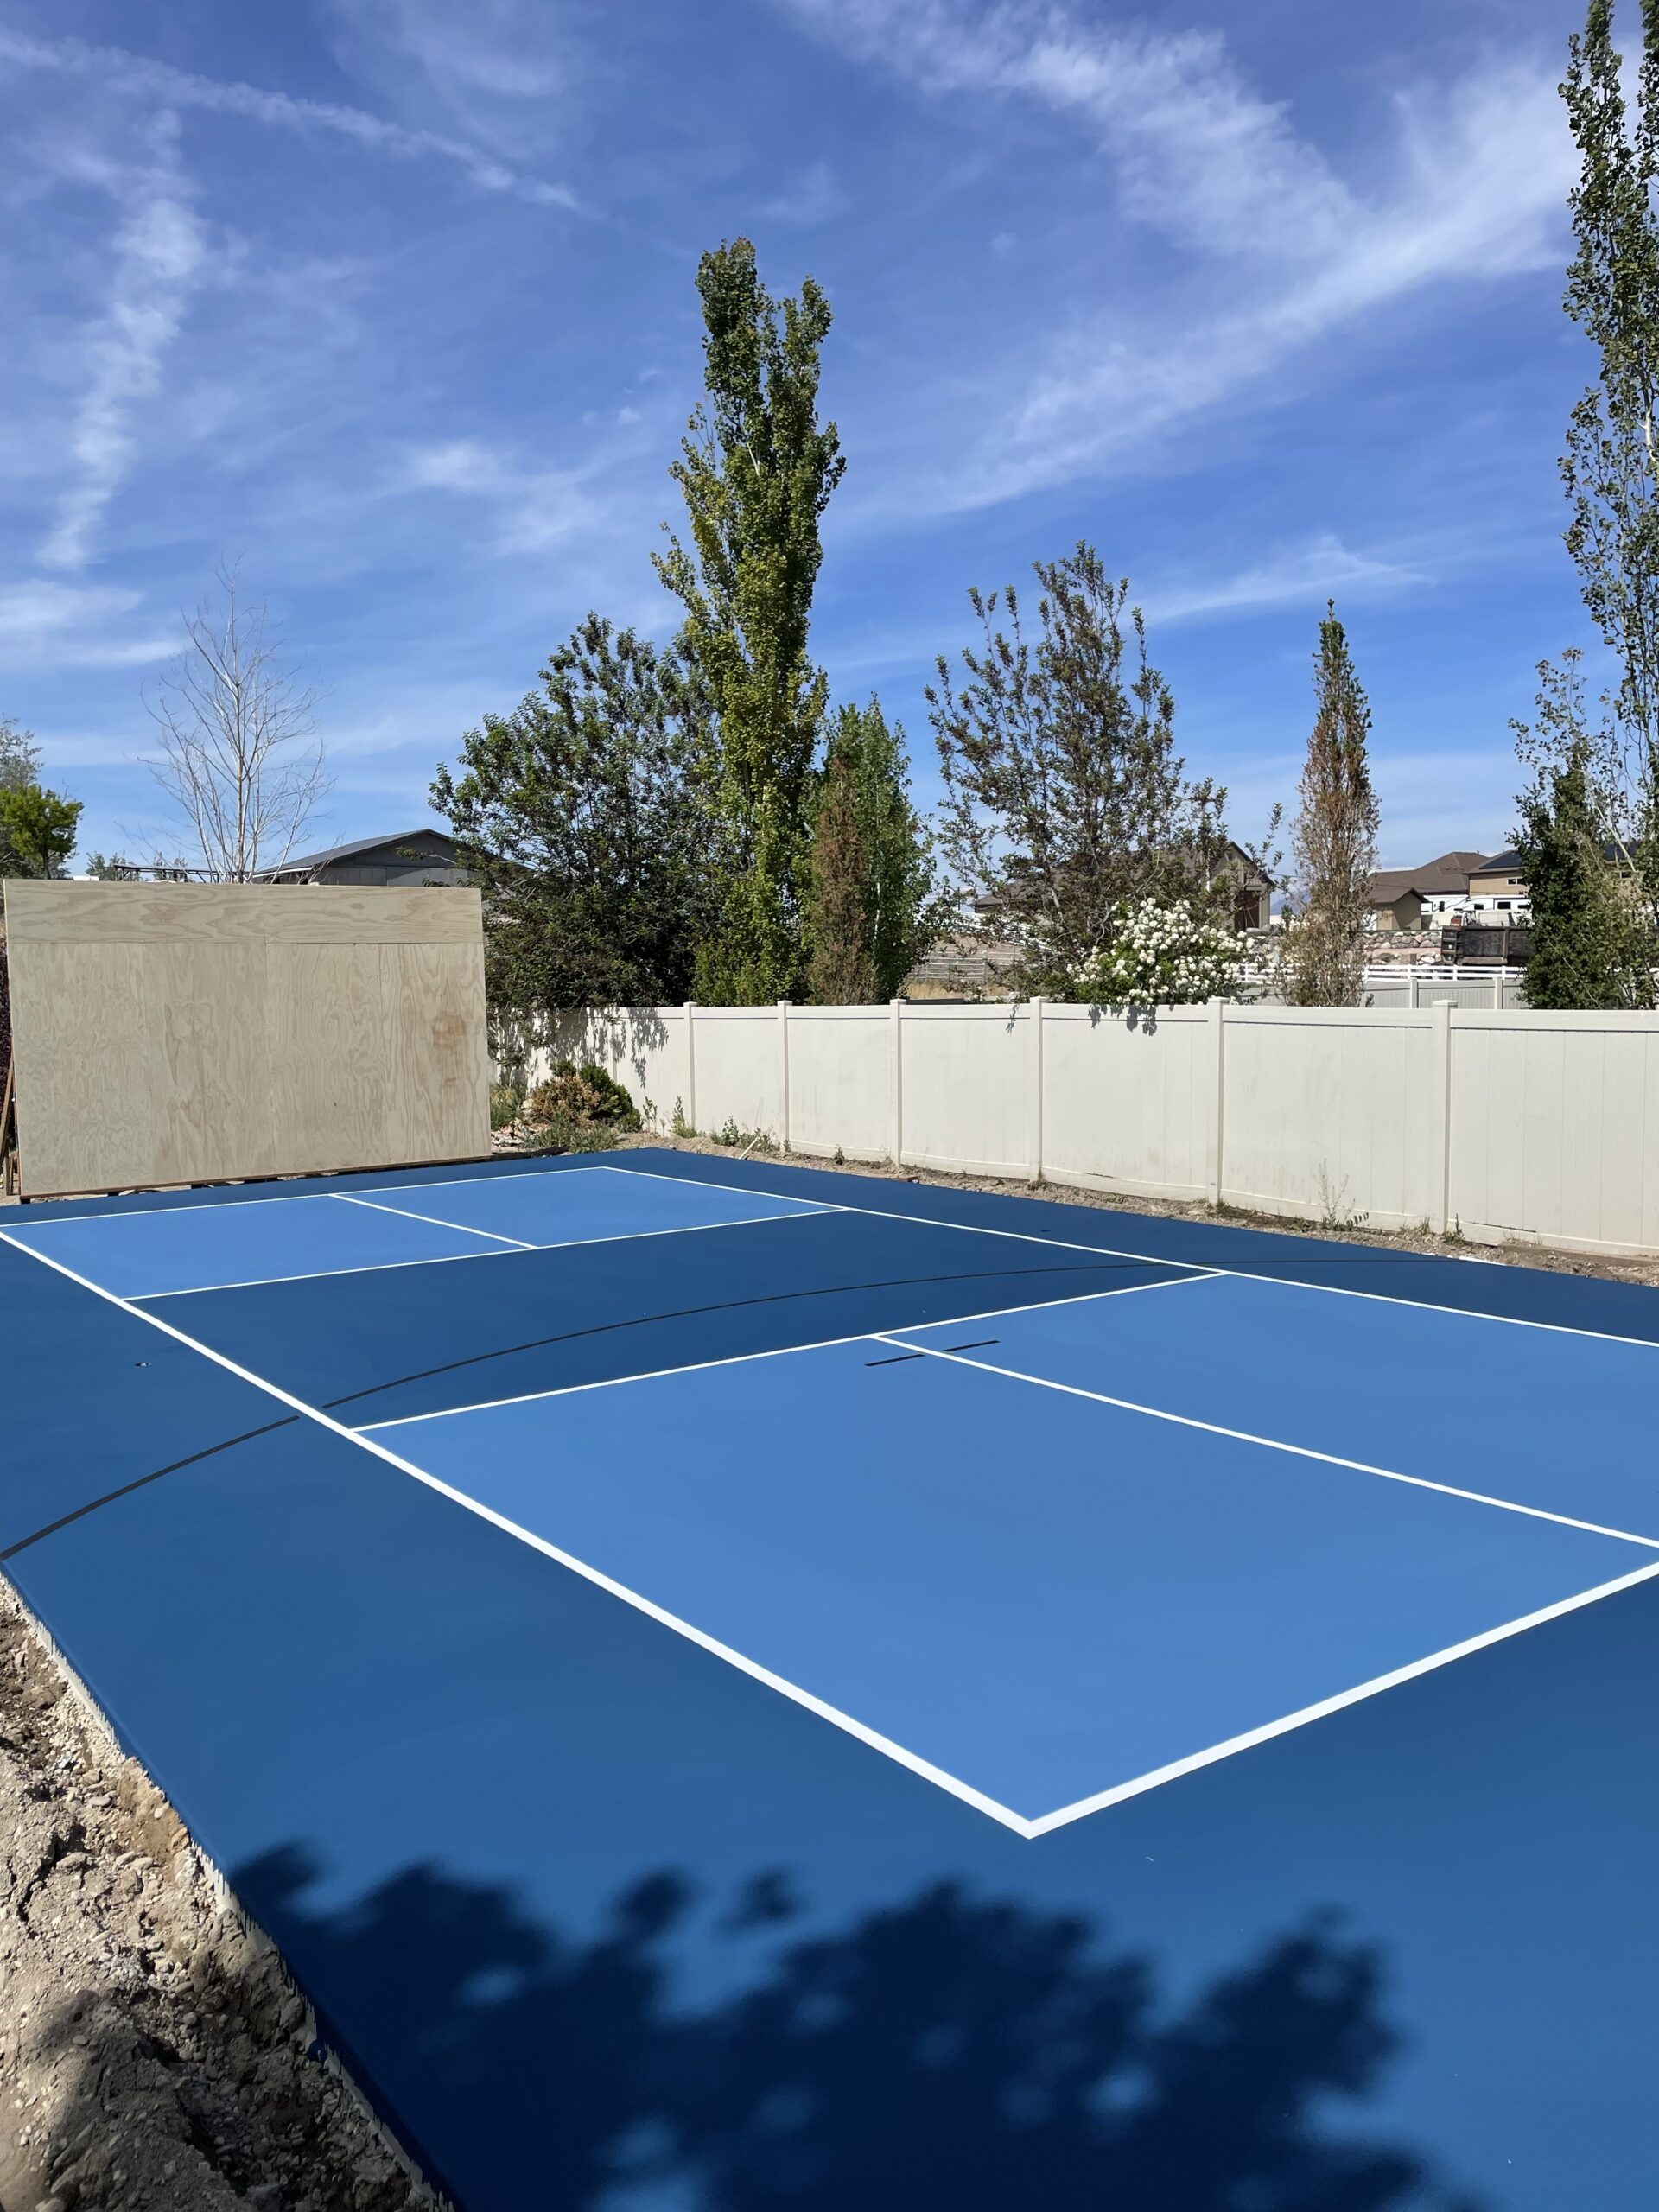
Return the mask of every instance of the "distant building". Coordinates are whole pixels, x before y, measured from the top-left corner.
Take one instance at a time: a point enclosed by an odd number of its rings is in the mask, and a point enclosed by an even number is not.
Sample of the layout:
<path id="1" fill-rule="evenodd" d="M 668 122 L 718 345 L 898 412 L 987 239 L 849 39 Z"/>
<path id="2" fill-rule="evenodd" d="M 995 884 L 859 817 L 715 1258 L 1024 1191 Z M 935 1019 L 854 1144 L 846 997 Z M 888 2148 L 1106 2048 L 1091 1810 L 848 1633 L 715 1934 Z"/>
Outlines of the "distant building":
<path id="1" fill-rule="evenodd" d="M 325 883 L 334 885 L 376 887 L 459 884 L 465 880 L 452 836 L 440 830 L 427 828 L 408 833 L 362 839 L 305 856 L 287 859 L 279 868 L 259 870 L 251 880 L 270 884 Z"/>
<path id="2" fill-rule="evenodd" d="M 1378 931 L 1413 931 L 1450 925 L 1491 908 L 1501 911 L 1496 894 L 1485 894 L 1476 887 L 1485 873 L 1515 859 L 1512 854 L 1490 860 L 1478 851 L 1454 850 L 1414 868 L 1379 871 L 1370 879 L 1367 892 L 1368 926 Z M 1524 884 L 1514 905 L 1526 906 Z"/>
<path id="3" fill-rule="evenodd" d="M 1492 856 L 1471 874 L 1469 883 L 1469 903 L 1474 912 L 1498 916 L 1529 910 L 1529 889 L 1517 854 L 1510 849 Z"/>

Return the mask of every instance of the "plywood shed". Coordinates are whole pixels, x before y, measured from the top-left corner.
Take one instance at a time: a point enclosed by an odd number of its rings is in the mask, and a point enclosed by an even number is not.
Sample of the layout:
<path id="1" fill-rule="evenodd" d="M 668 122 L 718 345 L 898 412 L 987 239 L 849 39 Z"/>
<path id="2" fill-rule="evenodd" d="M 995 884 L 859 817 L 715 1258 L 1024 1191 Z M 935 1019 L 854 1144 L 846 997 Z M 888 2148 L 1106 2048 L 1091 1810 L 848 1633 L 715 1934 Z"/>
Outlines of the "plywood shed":
<path id="1" fill-rule="evenodd" d="M 10 977 L 16 1128 L 26 1198 L 476 1158 L 488 1153 L 488 1081 L 480 893 L 469 889 L 8 880 L 4 887 L 5 952 Z"/>

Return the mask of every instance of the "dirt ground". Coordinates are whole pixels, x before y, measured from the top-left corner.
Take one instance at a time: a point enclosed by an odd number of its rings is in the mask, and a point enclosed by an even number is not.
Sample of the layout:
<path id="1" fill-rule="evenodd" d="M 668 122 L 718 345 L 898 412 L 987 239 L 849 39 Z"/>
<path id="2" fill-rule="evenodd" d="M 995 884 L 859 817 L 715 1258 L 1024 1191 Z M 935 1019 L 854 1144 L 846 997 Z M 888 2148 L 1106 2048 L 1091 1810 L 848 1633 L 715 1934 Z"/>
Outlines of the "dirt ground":
<path id="1" fill-rule="evenodd" d="M 0 1586 L 0 2205 L 5 2212 L 426 2212 L 435 2201 L 407 2177 L 349 2088 L 314 2053 L 313 2024 L 268 1944 L 243 1927 L 173 1812 L 134 1762 L 122 1757 L 10 1593 Z"/>
<path id="2" fill-rule="evenodd" d="M 240 1922 L 171 1809 L 135 1763 L 124 1758 L 1 1580 L 0 1586 L 0 2212 L 433 2212 L 436 2201 L 407 2174 L 350 2088 L 317 2054 L 312 2022 L 269 1946 Z M 1441 1237 L 1284 1222 L 1233 1211 L 1043 1185 L 1040 1196 L 1069 1205 L 1291 1230 L 1311 1236 L 1659 1285 L 1659 1259 L 1605 1260 L 1531 1246 L 1474 1247 Z M 1030 1183 L 799 1157 L 798 1164 L 900 1181 L 1031 1195 Z M 741 1147 L 645 1135 L 622 1141 L 736 1158 Z"/>

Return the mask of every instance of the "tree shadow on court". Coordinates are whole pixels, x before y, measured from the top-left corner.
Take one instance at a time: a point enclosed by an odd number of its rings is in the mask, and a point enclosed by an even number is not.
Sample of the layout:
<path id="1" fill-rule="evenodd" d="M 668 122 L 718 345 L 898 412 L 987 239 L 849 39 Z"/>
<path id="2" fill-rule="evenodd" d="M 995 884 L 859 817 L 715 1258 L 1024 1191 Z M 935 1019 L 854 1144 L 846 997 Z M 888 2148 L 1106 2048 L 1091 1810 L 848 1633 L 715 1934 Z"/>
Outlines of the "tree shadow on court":
<path id="1" fill-rule="evenodd" d="M 674 1954 L 702 1909 L 683 1878 L 665 1870 L 620 1893 L 600 1934 L 571 1942 L 525 1917 L 511 1892 L 416 1866 L 338 1913 L 308 1905 L 314 1869 L 291 1849 L 241 1869 L 236 1891 L 332 2015 L 323 2024 L 364 2086 L 349 2031 L 373 2050 L 375 2081 L 395 2131 L 466 2207 L 610 2212 L 648 2205 L 699 2212 L 1478 2212 L 1411 2149 L 1355 2133 L 1332 2112 L 1374 2094 L 1401 2042 L 1384 2018 L 1382 1959 L 1329 1915 L 1289 1929 L 1173 2011 L 1162 2005 L 1154 1961 L 1108 1947 L 1093 1923 L 939 1885 L 824 1934 L 791 1930 L 801 1909 L 784 1873 L 760 1874 L 698 1926 L 722 1950 L 726 1994 L 695 2008 L 676 2002 Z"/>

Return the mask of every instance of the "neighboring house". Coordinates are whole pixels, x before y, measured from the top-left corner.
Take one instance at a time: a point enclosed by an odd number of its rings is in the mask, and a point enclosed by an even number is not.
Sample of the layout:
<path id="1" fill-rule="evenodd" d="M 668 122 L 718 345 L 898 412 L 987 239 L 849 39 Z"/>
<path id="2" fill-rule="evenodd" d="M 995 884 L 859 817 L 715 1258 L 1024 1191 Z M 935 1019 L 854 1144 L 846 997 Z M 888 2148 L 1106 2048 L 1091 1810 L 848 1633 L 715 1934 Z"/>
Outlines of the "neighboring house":
<path id="1" fill-rule="evenodd" d="M 1369 879 L 1366 895 L 1366 926 L 1374 931 L 1391 933 L 1422 930 L 1426 894 L 1414 869 L 1379 871 Z"/>
<path id="2" fill-rule="evenodd" d="M 427 884 L 453 885 L 465 881 L 453 840 L 447 832 L 429 828 L 407 833 L 363 839 L 306 856 L 291 858 L 277 868 L 259 870 L 252 880 L 270 884 L 325 883 L 337 885 L 414 887 Z"/>
<path id="3" fill-rule="evenodd" d="M 1492 864 L 1477 851 L 1451 851 L 1413 868 L 1380 871 L 1370 878 L 1367 892 L 1368 926 L 1379 931 L 1414 931 L 1438 926 L 1471 912 L 1476 904 L 1471 891 L 1475 873 Z"/>
<path id="4" fill-rule="evenodd" d="M 1492 856 L 1471 873 L 1469 882 L 1469 906 L 1478 915 L 1505 915 L 1529 910 L 1529 892 L 1517 855 L 1511 849 Z"/>

